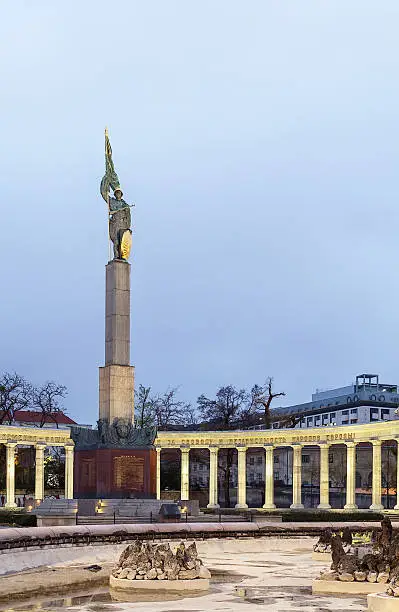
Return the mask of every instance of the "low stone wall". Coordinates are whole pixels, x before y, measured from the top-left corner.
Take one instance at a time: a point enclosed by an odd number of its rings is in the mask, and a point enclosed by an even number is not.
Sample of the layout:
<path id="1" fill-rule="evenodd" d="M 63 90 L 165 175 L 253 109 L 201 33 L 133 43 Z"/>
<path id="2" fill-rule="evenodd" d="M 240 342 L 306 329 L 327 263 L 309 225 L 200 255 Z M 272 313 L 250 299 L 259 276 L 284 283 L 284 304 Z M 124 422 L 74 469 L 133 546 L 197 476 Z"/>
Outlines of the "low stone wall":
<path id="1" fill-rule="evenodd" d="M 264 522 L 260 523 L 242 522 L 232 523 L 178 523 L 95 525 L 56 526 L 50 527 L 15 528 L 4 529 L 0 530 L 0 554 L 12 549 L 26 550 L 37 547 L 41 548 L 47 546 L 83 546 L 89 544 L 109 544 L 133 541 L 137 539 L 179 539 L 190 538 L 197 539 L 235 537 L 253 537 L 276 536 L 286 537 L 297 536 L 319 536 L 324 529 L 334 527 L 337 531 L 344 526 L 356 531 L 361 532 L 381 529 L 374 523 L 345 523 L 341 525 L 336 523 L 287 523 Z"/>

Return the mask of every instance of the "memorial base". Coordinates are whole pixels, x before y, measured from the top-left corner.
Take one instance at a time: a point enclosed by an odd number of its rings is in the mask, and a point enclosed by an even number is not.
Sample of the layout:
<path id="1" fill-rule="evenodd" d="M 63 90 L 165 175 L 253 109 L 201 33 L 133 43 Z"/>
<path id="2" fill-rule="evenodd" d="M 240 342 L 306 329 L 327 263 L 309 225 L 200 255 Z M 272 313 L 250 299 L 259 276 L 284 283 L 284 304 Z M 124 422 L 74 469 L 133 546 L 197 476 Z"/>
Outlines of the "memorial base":
<path id="1" fill-rule="evenodd" d="M 74 468 L 75 498 L 87 498 L 110 499 L 125 498 L 154 497 L 156 493 L 156 453 L 155 449 L 109 448 L 101 448 L 90 450 L 75 450 Z"/>

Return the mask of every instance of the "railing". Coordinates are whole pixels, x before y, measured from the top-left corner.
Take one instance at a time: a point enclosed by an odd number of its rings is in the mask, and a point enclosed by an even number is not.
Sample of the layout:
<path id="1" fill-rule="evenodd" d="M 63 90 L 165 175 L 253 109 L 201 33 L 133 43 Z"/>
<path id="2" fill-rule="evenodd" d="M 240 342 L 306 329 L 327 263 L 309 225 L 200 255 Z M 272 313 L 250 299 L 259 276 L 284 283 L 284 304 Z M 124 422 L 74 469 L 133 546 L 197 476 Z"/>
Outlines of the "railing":
<path id="1" fill-rule="evenodd" d="M 76 525 L 115 524 L 150 524 L 160 522 L 158 514 L 154 516 L 152 512 L 147 516 L 140 517 L 138 516 L 122 516 L 114 512 L 110 514 L 97 513 L 91 516 L 80 515 L 76 512 Z M 187 513 L 182 513 L 180 519 L 175 522 L 196 523 L 202 522 L 207 523 L 212 523 L 253 522 L 253 514 L 250 512 L 242 512 L 229 515 L 223 514 L 221 512 L 212 514 L 205 514 L 197 516 L 192 516 Z"/>

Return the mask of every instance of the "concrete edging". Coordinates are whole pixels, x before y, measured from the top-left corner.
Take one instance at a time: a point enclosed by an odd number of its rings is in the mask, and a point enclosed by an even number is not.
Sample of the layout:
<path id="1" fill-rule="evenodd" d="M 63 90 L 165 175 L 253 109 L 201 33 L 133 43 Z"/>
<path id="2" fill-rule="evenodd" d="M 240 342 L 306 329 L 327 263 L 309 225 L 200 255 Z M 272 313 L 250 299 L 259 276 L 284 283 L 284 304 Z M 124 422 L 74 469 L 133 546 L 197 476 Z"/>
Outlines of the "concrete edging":
<path id="1" fill-rule="evenodd" d="M 135 580 L 119 579 L 111 575 L 110 578 L 110 587 L 114 589 L 125 591 L 145 590 L 162 591 L 189 592 L 204 591 L 209 589 L 209 579 L 177 580 Z"/>
<path id="2" fill-rule="evenodd" d="M 394 597 L 384 594 L 374 594 L 376 593 L 367 595 L 368 612 L 399 612 L 399 598 Z"/>
<path id="3" fill-rule="evenodd" d="M 317 579 L 312 581 L 312 593 L 343 594 L 350 594 L 367 595 L 371 593 L 384 593 L 387 587 L 387 583 L 371 583 L 366 581 L 362 582 L 352 581 L 354 582 L 346 582 L 338 580 L 323 580 Z"/>

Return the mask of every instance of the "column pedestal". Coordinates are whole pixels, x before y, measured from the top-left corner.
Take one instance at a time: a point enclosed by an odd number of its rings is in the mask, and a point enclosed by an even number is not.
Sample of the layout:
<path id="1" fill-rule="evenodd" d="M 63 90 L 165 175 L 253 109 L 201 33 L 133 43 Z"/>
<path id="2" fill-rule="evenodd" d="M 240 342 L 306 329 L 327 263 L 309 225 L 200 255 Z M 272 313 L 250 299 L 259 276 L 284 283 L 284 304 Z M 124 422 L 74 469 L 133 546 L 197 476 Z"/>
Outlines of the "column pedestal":
<path id="1" fill-rule="evenodd" d="M 331 509 L 331 505 L 329 503 L 329 444 L 320 444 L 320 502 L 318 506 L 319 509 Z"/>
<path id="2" fill-rule="evenodd" d="M 303 509 L 304 507 L 301 500 L 302 473 L 302 449 L 301 445 L 297 444 L 292 445 L 293 449 L 293 502 L 290 506 L 291 509 Z"/>
<path id="3" fill-rule="evenodd" d="M 273 445 L 266 445 L 265 448 L 265 502 L 263 506 L 264 509 L 274 509 L 277 507 L 274 503 L 274 449 Z"/>
<path id="4" fill-rule="evenodd" d="M 346 442 L 347 450 L 347 468 L 346 491 L 346 503 L 344 507 L 345 510 L 354 510 L 358 508 L 355 502 L 355 484 L 356 456 L 356 444 L 353 442 Z"/>
<path id="5" fill-rule="evenodd" d="M 129 365 L 130 361 L 130 264 L 121 260 L 113 260 L 106 265 L 106 312 L 105 335 L 105 366 L 99 368 L 99 420 L 105 420 L 112 424 L 116 418 L 125 419 L 129 422 L 133 422 L 134 408 L 134 367 Z"/>
<path id="6" fill-rule="evenodd" d="M 209 449 L 210 453 L 209 474 L 209 503 L 207 504 L 207 508 L 216 509 L 220 507 L 218 503 L 218 447 L 212 447 Z"/>
<path id="7" fill-rule="evenodd" d="M 246 500 L 246 453 L 247 447 L 237 447 L 238 456 L 237 477 L 238 490 L 237 493 L 237 502 L 235 506 L 236 509 L 247 509 L 248 507 Z"/>

